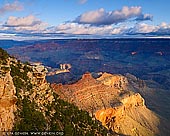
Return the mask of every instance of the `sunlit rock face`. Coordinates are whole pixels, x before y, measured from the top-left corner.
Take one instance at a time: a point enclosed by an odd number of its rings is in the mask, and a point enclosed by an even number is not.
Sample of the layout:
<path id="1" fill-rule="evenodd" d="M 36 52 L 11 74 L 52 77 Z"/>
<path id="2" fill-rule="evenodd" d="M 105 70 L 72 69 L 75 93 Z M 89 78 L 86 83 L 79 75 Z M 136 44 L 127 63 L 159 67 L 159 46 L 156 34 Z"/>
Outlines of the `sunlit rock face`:
<path id="1" fill-rule="evenodd" d="M 0 96 L 0 132 L 4 131 L 8 131 L 12 130 L 14 122 L 14 113 L 16 110 L 16 105 L 15 105 L 17 98 L 15 96 L 16 91 L 13 83 L 12 78 L 10 74 L 10 60 L 9 57 L 6 61 L 8 62 L 5 64 L 0 64 Z"/>
<path id="2" fill-rule="evenodd" d="M 121 98 L 126 96 L 127 95 L 133 94 L 133 92 L 129 90 L 128 86 L 128 82 L 127 78 L 121 75 L 114 75 L 106 73 L 103 73 L 99 78 L 95 79 L 94 79 L 90 73 L 85 73 L 80 80 L 73 84 L 64 85 L 60 84 L 52 84 L 52 86 L 56 91 L 56 93 L 60 95 L 60 97 L 71 102 L 76 104 L 77 105 L 81 108 L 90 112 L 91 113 L 93 113 L 98 110 L 104 108 L 114 107 L 118 105 L 121 105 L 122 103 L 120 100 Z"/>
<path id="3" fill-rule="evenodd" d="M 159 117 L 156 115 L 145 106 L 145 101 L 139 93 L 135 93 L 131 85 L 129 85 L 128 80 L 125 76 L 119 75 L 114 75 L 106 73 L 102 73 L 100 77 L 95 80 L 90 73 L 85 73 L 80 80 L 73 84 L 68 85 L 56 84 L 51 85 L 55 90 L 57 94 L 59 94 L 60 98 L 75 104 L 81 109 L 83 109 L 87 111 L 98 120 L 108 129 L 115 133 L 127 135 L 137 135 L 150 136 L 155 135 L 160 133 L 158 128 L 159 122 Z"/>
<path id="4" fill-rule="evenodd" d="M 146 108 L 145 103 L 144 105 L 144 100 L 139 93 L 128 96 L 127 96 L 121 100 L 122 104 L 121 106 L 116 106 L 118 107 L 104 109 L 98 110 L 95 114 L 96 119 L 102 122 L 102 123 L 105 127 L 114 131 L 117 133 L 121 133 L 127 135 L 142 135 L 149 136 L 154 135 L 159 133 L 158 127 L 159 123 L 159 119 L 153 112 Z"/>
<path id="5" fill-rule="evenodd" d="M 118 74 L 116 75 L 117 74 L 114 75 L 106 73 L 103 73 L 101 77 L 97 78 L 98 81 L 102 81 L 100 82 L 107 86 L 111 86 L 115 88 L 122 89 L 120 90 L 126 89 L 126 87 L 128 83 L 128 82 L 127 78 L 123 76 Z"/>
<path id="6" fill-rule="evenodd" d="M 51 88 L 49 83 L 47 83 L 46 78 L 46 73 L 48 72 L 46 68 L 43 65 L 39 64 L 34 64 L 34 63 L 29 67 L 33 70 L 27 73 L 28 79 L 29 77 L 30 82 L 33 86 L 31 91 L 24 91 L 26 92 L 21 91 L 20 95 L 24 98 L 24 96 L 28 96 L 30 101 L 36 103 L 38 107 L 36 110 L 42 112 L 45 117 L 45 112 L 49 111 L 48 110 L 46 106 L 49 104 L 51 104 L 54 100 L 53 92 Z"/>
<path id="7" fill-rule="evenodd" d="M 11 69 L 15 66 L 16 67 L 12 70 L 16 70 L 15 72 L 24 73 L 24 64 L 18 62 L 16 59 L 8 57 L 8 58 L 0 62 L 0 132 L 7 131 L 12 131 L 15 123 L 16 121 L 16 117 L 17 110 L 21 108 L 16 106 L 16 102 L 18 101 L 18 97 L 19 95 L 19 99 L 22 100 L 26 97 L 32 102 L 36 103 L 37 105 L 37 109 L 35 110 L 42 112 L 44 116 L 46 111 L 48 111 L 46 105 L 51 104 L 54 100 L 53 92 L 51 88 L 50 87 L 49 83 L 47 83 L 45 79 L 47 71 L 45 67 L 41 65 L 35 65 L 29 66 L 31 65 L 26 66 L 31 70 L 27 73 L 27 79 L 22 79 L 22 77 L 14 76 Z M 23 89 L 18 89 L 14 84 L 14 78 L 15 78 L 19 79 L 17 83 L 16 85 L 19 85 L 20 83 L 19 81 L 22 81 L 24 83 L 30 80 L 30 84 L 31 90 L 28 90 L 28 86 L 23 86 Z M 53 111 L 50 111 L 50 115 L 54 114 Z M 18 65 L 21 69 L 16 69 Z M 18 90 L 18 95 L 17 92 L 17 88 Z"/>

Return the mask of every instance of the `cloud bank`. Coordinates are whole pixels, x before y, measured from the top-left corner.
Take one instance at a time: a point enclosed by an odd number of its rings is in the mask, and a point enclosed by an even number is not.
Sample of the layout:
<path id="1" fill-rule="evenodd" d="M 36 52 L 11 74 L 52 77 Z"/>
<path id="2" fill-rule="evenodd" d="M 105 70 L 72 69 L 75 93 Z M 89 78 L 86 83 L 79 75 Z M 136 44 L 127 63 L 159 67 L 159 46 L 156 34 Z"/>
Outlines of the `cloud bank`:
<path id="1" fill-rule="evenodd" d="M 126 21 L 132 18 L 136 18 L 136 20 L 144 21 L 145 20 L 152 20 L 152 15 L 148 14 L 143 14 L 141 9 L 142 8 L 138 6 L 134 7 L 129 7 L 125 6 L 120 10 L 116 10 L 110 11 L 108 12 L 104 10 L 106 9 L 101 8 L 97 10 L 93 11 L 89 11 L 82 14 L 75 19 L 74 22 L 81 24 L 99 25 L 108 25 L 115 24 Z"/>
<path id="2" fill-rule="evenodd" d="M 114 27 L 110 25 L 103 26 L 97 27 L 99 26 L 93 26 L 86 24 L 70 23 L 64 23 L 66 24 L 61 24 L 51 29 L 49 32 L 53 32 L 53 33 L 57 32 L 59 33 L 74 34 L 78 35 L 79 34 L 83 35 L 87 34 L 88 35 L 107 35 L 120 34 L 127 30 L 128 29 L 124 26 L 119 26 L 115 27 L 117 26 Z"/>
<path id="3" fill-rule="evenodd" d="M 140 23 L 135 25 L 134 27 L 130 28 L 129 29 L 127 34 L 129 35 L 133 34 L 134 35 L 140 34 L 146 36 L 151 36 L 149 35 L 154 36 L 164 36 L 168 37 L 166 36 L 170 37 L 170 24 L 168 24 L 164 22 L 160 23 L 162 24 L 156 25 L 151 25 L 144 23 Z"/>
<path id="4" fill-rule="evenodd" d="M 10 16 L 3 26 L 8 30 L 12 31 L 21 32 L 39 32 L 45 30 L 48 25 L 47 23 L 43 22 L 34 16 L 32 15 L 28 15 L 30 16 L 22 17 L 18 17 Z"/>

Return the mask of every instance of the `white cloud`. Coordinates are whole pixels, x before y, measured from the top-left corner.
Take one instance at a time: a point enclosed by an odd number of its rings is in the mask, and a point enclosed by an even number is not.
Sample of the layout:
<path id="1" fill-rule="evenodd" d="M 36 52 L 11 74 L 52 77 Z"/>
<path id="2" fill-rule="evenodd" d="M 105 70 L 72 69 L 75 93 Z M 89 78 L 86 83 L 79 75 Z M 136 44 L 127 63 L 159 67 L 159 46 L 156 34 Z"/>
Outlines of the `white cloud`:
<path id="1" fill-rule="evenodd" d="M 118 25 L 112 25 L 96 26 L 87 24 L 69 23 L 63 23 L 65 24 L 61 24 L 48 31 L 49 32 L 56 33 L 60 33 L 76 35 L 86 34 L 95 35 L 105 36 L 114 35 L 119 35 L 140 34 L 154 34 L 154 35 L 158 34 L 160 35 L 169 33 L 170 35 L 170 24 L 164 23 L 159 24 L 161 25 L 150 25 L 146 23 L 143 23 L 135 24 L 132 26 L 128 26 L 130 25 L 125 23 Z"/>
<path id="2" fill-rule="evenodd" d="M 112 29 L 111 34 L 115 35 L 118 34 L 125 34 L 126 32 L 129 28 L 126 26 L 120 26 L 118 27 L 114 27 L 116 28 Z"/>
<path id="3" fill-rule="evenodd" d="M 133 7 L 129 7 L 125 6 L 120 10 L 115 10 L 108 12 L 107 12 L 102 8 L 99 9 L 94 11 L 89 11 L 85 13 L 82 14 L 76 18 L 74 22 L 82 24 L 100 25 L 107 25 L 119 23 L 127 20 L 133 18 L 139 18 L 140 16 L 140 20 L 150 20 L 151 16 L 152 15 L 146 14 L 142 15 L 142 11 L 140 6 Z"/>
<path id="4" fill-rule="evenodd" d="M 28 31 L 33 32 L 39 32 L 45 30 L 48 25 L 47 23 L 43 22 L 34 16 L 32 15 L 28 15 L 30 16 L 22 17 L 18 17 L 10 16 L 4 25 L 4 28 L 7 28 L 9 30 L 13 30 L 19 32 L 24 32 Z"/>
<path id="5" fill-rule="evenodd" d="M 0 40 L 1 38 L 5 39 L 9 39 L 11 38 L 20 40 L 23 39 L 41 39 L 60 38 L 83 37 L 94 38 L 96 38 L 94 37 L 100 38 L 118 36 L 132 36 L 132 33 L 135 37 L 135 35 L 142 36 L 156 36 L 162 37 L 166 36 L 166 37 L 170 35 L 170 25 L 164 22 L 158 25 L 151 25 L 144 23 L 134 24 L 134 26 L 130 26 L 126 23 L 117 25 L 94 26 L 88 24 L 68 23 L 61 24 L 57 26 L 54 26 L 49 28 L 45 27 L 44 29 L 38 28 L 37 26 L 29 27 L 31 26 L 11 27 L 7 29 L 3 27 L 3 29 L 0 28 L 0 32 L 4 34 L 0 35 Z M 14 31 L 9 31 L 13 29 L 11 28 L 16 28 L 12 30 Z M 29 33 L 24 33 L 24 32 L 28 32 Z"/>
<path id="6" fill-rule="evenodd" d="M 8 12 L 19 11 L 23 10 L 23 8 L 24 8 L 22 4 L 17 1 L 13 2 L 15 3 L 8 3 L 1 7 L 0 8 L 0 14 L 4 14 Z"/>
<path id="7" fill-rule="evenodd" d="M 77 35 L 80 34 L 100 35 L 105 35 L 120 34 L 124 32 L 127 28 L 123 26 L 118 27 L 110 25 L 104 26 L 92 26 L 88 24 L 84 24 L 72 23 L 64 23 L 66 24 L 61 24 L 57 26 L 48 32 L 58 33 L 73 34 Z"/>
<path id="8" fill-rule="evenodd" d="M 164 22 L 163 22 L 158 26 L 159 28 L 157 32 L 159 35 L 170 35 L 170 24 L 168 24 Z"/>
<path id="9" fill-rule="evenodd" d="M 162 29 L 170 29 L 170 24 L 165 23 L 167 22 L 163 22 L 158 26 Z"/>
<path id="10" fill-rule="evenodd" d="M 159 27 L 158 26 L 150 25 L 149 25 L 145 23 L 141 23 L 137 25 L 134 27 L 134 29 L 135 31 L 133 32 L 138 33 L 149 33 L 158 31 Z"/>
<path id="11" fill-rule="evenodd" d="M 35 17 L 36 16 L 30 15 L 25 17 L 19 17 L 21 18 L 18 17 L 10 16 L 6 22 L 5 25 L 10 27 L 25 26 L 33 26 L 33 25 L 41 23 L 42 22 Z"/>
<path id="12" fill-rule="evenodd" d="M 133 28 L 129 29 L 129 31 L 130 29 L 129 34 L 138 34 L 138 33 L 147 35 L 148 34 L 161 36 L 164 35 L 170 35 L 170 24 L 168 24 L 164 22 L 160 23 L 162 24 L 156 25 L 151 25 L 144 23 L 140 23 L 134 26 Z"/>

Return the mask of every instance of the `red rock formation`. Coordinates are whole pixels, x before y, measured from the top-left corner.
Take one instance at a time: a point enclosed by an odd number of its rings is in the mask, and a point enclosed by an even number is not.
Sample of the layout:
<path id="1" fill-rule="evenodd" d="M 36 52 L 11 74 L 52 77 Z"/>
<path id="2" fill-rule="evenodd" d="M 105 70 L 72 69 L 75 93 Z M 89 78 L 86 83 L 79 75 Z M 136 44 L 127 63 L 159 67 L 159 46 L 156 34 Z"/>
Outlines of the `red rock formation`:
<path id="1" fill-rule="evenodd" d="M 113 85 L 115 84 L 111 82 L 112 85 L 106 85 L 109 83 L 106 81 L 102 80 L 102 77 L 98 79 L 97 80 L 92 77 L 90 73 L 85 73 L 80 80 L 74 84 L 69 85 L 65 85 L 57 84 L 59 85 L 53 84 L 52 86 L 55 90 L 56 92 L 61 98 L 71 102 L 75 104 L 83 109 L 88 111 L 90 112 L 94 112 L 99 109 L 101 109 L 104 107 L 110 107 L 110 100 L 119 96 L 119 94 L 124 92 L 123 87 L 122 90 L 121 90 Z M 120 75 L 116 76 L 119 77 L 120 77 Z M 104 75 L 105 77 L 105 74 Z M 103 97 L 104 96 L 106 97 Z"/>
<path id="2" fill-rule="evenodd" d="M 87 111 L 91 114 L 95 116 L 97 120 L 101 121 L 104 126 L 109 129 L 117 133 L 134 136 L 138 135 L 143 136 L 151 136 L 159 133 L 158 125 L 159 123 L 159 118 L 151 111 L 145 106 L 144 100 L 139 93 L 135 93 L 129 89 L 133 89 L 129 87 L 127 78 L 121 75 L 114 75 L 106 73 L 103 73 L 102 76 L 96 79 L 93 78 L 90 73 L 85 73 L 79 81 L 73 84 L 67 85 L 57 84 L 53 84 L 52 86 L 60 97 L 61 98 L 77 105 L 78 107 Z"/>

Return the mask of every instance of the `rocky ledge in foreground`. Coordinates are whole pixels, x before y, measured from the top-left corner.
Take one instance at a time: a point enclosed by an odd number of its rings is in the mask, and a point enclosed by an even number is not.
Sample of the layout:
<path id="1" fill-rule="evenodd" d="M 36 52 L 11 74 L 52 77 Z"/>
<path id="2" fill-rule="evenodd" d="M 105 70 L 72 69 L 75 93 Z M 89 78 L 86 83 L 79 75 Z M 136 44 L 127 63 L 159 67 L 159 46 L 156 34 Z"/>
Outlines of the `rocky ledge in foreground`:
<path id="1" fill-rule="evenodd" d="M 52 84 L 53 88 L 60 97 L 60 98 L 65 100 L 78 106 L 79 108 L 87 111 L 98 120 L 102 122 L 103 125 L 109 130 L 115 133 L 119 134 L 135 136 L 137 135 L 142 136 L 165 135 L 169 134 L 167 133 L 164 125 L 167 123 L 159 124 L 162 122 L 162 118 L 147 108 L 144 100 L 140 94 L 135 92 L 133 85 L 129 84 L 128 80 L 125 76 L 119 75 L 114 75 L 106 73 L 102 73 L 100 77 L 95 80 L 90 73 L 84 74 L 80 80 L 73 84 L 66 85 L 58 84 Z M 138 86 L 146 87 L 145 83 L 140 81 Z M 164 132 L 160 131 L 161 128 L 164 128 Z"/>
<path id="2" fill-rule="evenodd" d="M 23 132 L 45 132 L 56 132 L 56 135 L 74 136 L 78 136 L 95 135 L 100 136 L 107 135 L 108 131 L 96 120 L 92 120 L 92 119 L 86 111 L 79 110 L 78 107 L 75 106 L 58 98 L 58 97 L 53 91 L 49 83 L 45 80 L 46 74 L 46 68 L 41 65 L 31 65 L 27 63 L 24 64 L 14 58 L 11 58 L 5 51 L 0 48 L 0 136 L 7 135 L 5 132 L 16 131 L 21 132 L 22 136 Z"/>

